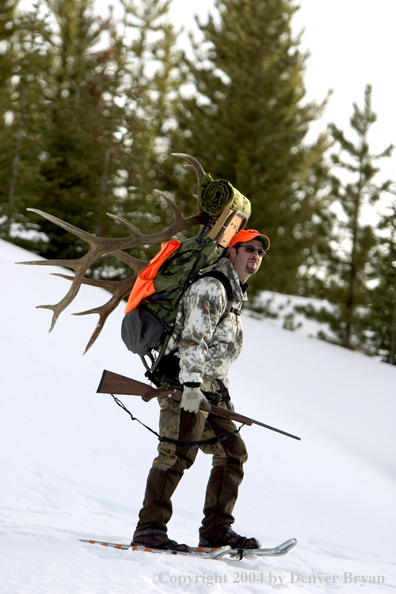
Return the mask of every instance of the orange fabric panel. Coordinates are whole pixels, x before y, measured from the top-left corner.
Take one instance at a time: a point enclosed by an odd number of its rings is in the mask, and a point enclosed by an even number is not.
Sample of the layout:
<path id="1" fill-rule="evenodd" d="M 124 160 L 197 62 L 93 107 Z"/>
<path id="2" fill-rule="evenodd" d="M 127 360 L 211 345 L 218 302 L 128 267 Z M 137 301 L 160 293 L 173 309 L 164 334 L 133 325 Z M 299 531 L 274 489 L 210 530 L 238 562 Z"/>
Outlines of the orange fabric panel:
<path id="1" fill-rule="evenodd" d="M 162 244 L 161 245 L 161 249 L 157 255 L 151 260 L 149 265 L 139 273 L 129 297 L 127 305 L 124 311 L 125 314 L 134 309 L 138 306 L 142 299 L 151 295 L 155 292 L 153 280 L 156 276 L 160 267 L 180 246 L 181 242 L 177 240 L 173 240 Z"/>

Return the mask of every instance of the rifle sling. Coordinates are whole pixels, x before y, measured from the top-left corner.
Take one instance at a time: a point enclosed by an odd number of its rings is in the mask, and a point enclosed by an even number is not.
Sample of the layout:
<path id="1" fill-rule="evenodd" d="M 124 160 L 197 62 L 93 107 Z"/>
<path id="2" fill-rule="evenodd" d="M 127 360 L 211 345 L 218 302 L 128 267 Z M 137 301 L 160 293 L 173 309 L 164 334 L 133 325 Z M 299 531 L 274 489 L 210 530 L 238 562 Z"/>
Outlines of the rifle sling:
<path id="1" fill-rule="evenodd" d="M 187 447 L 209 445 L 215 445 L 223 441 L 228 438 L 231 434 L 239 432 L 243 426 L 243 424 L 240 425 L 240 427 L 233 431 L 227 432 L 218 436 L 202 440 L 194 441 L 187 441 L 170 438 L 161 435 L 151 428 L 146 425 L 133 415 L 119 399 L 112 394 L 111 394 L 116 404 L 126 412 L 130 417 L 132 421 L 137 421 L 150 432 L 157 436 L 159 441 L 169 443 L 174 445 L 178 447 Z"/>

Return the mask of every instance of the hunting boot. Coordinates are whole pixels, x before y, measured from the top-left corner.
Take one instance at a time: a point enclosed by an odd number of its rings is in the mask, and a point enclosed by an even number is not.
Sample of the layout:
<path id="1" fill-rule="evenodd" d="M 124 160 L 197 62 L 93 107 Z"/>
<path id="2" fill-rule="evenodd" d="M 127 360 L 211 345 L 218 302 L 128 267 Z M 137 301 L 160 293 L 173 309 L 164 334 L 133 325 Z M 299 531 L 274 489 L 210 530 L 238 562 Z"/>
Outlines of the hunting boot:
<path id="1" fill-rule="evenodd" d="M 219 459 L 212 469 L 207 486 L 204 509 L 204 516 L 200 530 L 200 546 L 212 546 L 216 547 L 226 545 L 247 548 L 260 548 L 259 540 L 240 536 L 232 531 L 231 526 L 234 522 L 233 511 L 238 495 L 238 490 L 243 478 L 243 465 L 248 457 L 245 445 L 239 434 L 235 432 L 235 426 L 231 421 L 212 415 L 210 419 L 210 425 L 217 435 L 225 432 L 234 430 L 221 444 L 225 456 Z"/>
<path id="2" fill-rule="evenodd" d="M 134 546 L 143 546 L 146 548 L 168 550 L 187 553 L 191 552 L 191 548 L 184 544 L 180 544 L 175 541 L 168 538 L 166 532 L 160 531 L 162 530 L 150 529 L 139 533 L 135 532 L 131 545 Z"/>
<path id="3" fill-rule="evenodd" d="M 209 541 L 201 537 L 200 536 L 199 545 L 201 547 L 207 547 L 218 548 L 224 546 L 229 546 L 233 549 L 243 550 L 247 549 L 258 549 L 262 546 L 258 539 L 251 537 L 245 537 L 240 535 L 233 531 L 230 526 L 222 537 L 216 540 Z"/>
<path id="4" fill-rule="evenodd" d="M 167 533 L 167 524 L 171 517 L 172 513 L 172 507 L 171 498 L 182 476 L 182 473 L 176 472 L 171 469 L 167 470 L 162 470 L 152 467 L 148 476 L 143 506 L 139 513 L 139 521 L 132 540 L 132 545 L 143 546 L 149 548 L 171 550 L 179 552 L 190 552 L 191 550 L 186 544 L 179 544 L 175 541 L 168 538 Z"/>

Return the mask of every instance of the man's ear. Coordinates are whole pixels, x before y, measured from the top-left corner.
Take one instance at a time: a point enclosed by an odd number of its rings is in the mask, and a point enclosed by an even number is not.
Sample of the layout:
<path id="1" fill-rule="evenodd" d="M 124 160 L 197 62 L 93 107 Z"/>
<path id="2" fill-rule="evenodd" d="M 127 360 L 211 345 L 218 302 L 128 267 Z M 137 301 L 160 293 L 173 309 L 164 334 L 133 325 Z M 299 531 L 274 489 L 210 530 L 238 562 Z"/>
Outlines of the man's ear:
<path id="1" fill-rule="evenodd" d="M 229 256 L 228 256 L 231 262 L 234 260 L 237 253 L 237 249 L 234 247 L 230 247 L 229 250 Z"/>

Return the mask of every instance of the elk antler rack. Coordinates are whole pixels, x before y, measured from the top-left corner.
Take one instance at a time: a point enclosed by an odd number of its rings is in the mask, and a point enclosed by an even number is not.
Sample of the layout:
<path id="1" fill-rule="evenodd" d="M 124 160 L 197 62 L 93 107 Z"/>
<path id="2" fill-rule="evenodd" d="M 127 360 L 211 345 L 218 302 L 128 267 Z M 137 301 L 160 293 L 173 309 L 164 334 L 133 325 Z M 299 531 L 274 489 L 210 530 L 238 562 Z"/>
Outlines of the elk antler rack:
<path id="1" fill-rule="evenodd" d="M 50 309 L 53 313 L 50 331 L 53 329 L 59 316 L 71 303 L 77 295 L 82 284 L 103 288 L 113 293 L 111 299 L 103 305 L 87 311 L 77 313 L 72 315 L 85 315 L 98 313 L 99 320 L 85 350 L 84 354 L 88 351 L 98 337 L 109 315 L 118 305 L 125 296 L 129 294 L 140 271 L 144 269 L 148 263 L 133 257 L 123 251 L 127 249 L 145 245 L 151 245 L 167 241 L 177 234 L 199 224 L 203 223 L 205 215 L 198 204 L 197 214 L 184 218 L 178 206 L 168 196 L 157 190 L 153 190 L 164 198 L 174 214 L 174 222 L 166 229 L 160 232 L 149 235 L 141 233 L 132 223 L 123 217 L 108 213 L 107 215 L 127 228 L 129 236 L 121 238 L 104 238 L 98 237 L 45 212 L 31 208 L 26 209 L 41 216 L 73 234 L 89 244 L 91 249 L 81 258 L 72 260 L 62 259 L 19 262 L 21 264 L 43 266 L 61 266 L 74 270 L 75 277 L 56 273 L 54 275 L 72 281 L 71 287 L 63 299 L 55 305 L 41 305 L 37 308 Z M 122 281 L 93 280 L 83 277 L 88 270 L 102 255 L 110 253 L 127 265 L 135 272 L 132 276 Z M 173 153 L 174 156 L 182 157 L 190 162 L 183 167 L 196 172 L 198 185 L 205 173 L 199 162 L 191 156 L 183 153 Z"/>

